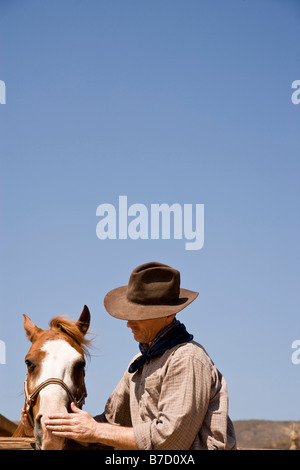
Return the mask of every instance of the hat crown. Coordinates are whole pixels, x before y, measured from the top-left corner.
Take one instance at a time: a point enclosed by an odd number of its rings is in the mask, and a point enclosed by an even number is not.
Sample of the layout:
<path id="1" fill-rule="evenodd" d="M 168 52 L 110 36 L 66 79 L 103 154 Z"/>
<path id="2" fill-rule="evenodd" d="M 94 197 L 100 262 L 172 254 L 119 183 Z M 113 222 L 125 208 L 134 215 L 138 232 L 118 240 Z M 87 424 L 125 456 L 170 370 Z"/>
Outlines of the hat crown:
<path id="1" fill-rule="evenodd" d="M 178 301 L 180 293 L 180 273 L 176 269 L 164 264 L 156 262 L 150 262 L 137 267 L 132 273 L 129 280 L 127 291 L 127 299 L 132 302 L 147 305 L 156 305 L 171 304 Z"/>

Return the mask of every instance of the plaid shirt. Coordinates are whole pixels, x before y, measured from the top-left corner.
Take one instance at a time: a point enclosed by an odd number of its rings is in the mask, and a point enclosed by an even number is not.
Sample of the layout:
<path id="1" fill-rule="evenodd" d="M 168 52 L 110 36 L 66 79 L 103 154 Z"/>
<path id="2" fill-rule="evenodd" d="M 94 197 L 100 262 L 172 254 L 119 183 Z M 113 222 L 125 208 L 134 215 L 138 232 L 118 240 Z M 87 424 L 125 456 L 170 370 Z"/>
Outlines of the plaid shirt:
<path id="1" fill-rule="evenodd" d="M 142 368 L 131 374 L 127 371 L 108 400 L 106 405 L 104 414 L 94 418 L 100 421 L 104 420 L 112 424 L 133 427 L 135 437 L 138 447 L 142 450 L 193 450 L 216 449 L 234 449 L 236 444 L 234 429 L 228 414 L 228 398 L 226 382 L 205 351 L 198 343 L 193 341 L 175 346 L 149 362 L 144 364 Z"/>

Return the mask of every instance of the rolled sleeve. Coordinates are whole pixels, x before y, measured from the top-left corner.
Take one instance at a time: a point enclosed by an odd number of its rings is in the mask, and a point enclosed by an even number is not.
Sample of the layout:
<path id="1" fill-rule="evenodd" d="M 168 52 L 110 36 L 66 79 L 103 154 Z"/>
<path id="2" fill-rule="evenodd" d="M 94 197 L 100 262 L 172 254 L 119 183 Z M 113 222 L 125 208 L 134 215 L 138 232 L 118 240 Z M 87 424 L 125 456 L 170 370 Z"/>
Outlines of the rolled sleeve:
<path id="1" fill-rule="evenodd" d="M 128 376 L 127 372 L 126 372 L 109 398 L 106 404 L 105 409 L 105 418 L 108 423 L 131 427 L 132 425 L 130 410 L 129 385 L 128 387 Z"/>
<path id="2" fill-rule="evenodd" d="M 133 427 L 134 435 L 137 445 L 138 446 L 140 450 L 152 450 L 151 433 L 151 422 L 147 422 L 139 424 L 138 424 Z"/>

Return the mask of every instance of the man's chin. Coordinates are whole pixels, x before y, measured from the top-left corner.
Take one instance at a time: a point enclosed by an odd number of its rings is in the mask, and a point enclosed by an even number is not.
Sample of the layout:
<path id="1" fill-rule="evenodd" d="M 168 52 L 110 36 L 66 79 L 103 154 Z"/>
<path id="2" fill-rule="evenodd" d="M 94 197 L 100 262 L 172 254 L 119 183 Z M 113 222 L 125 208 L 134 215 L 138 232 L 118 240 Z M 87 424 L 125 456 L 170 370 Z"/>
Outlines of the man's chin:
<path id="1" fill-rule="evenodd" d="M 140 333 L 136 332 L 132 331 L 133 335 L 133 336 L 135 340 L 136 341 L 140 343 L 143 343 L 143 338 L 138 334 Z"/>

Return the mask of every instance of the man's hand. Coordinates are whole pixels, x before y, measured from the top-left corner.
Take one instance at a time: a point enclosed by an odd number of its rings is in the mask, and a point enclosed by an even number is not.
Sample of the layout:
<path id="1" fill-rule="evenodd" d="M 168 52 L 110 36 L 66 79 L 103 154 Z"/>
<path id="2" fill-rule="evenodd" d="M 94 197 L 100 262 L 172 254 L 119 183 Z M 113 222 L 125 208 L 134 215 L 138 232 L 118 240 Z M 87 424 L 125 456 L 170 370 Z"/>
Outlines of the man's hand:
<path id="1" fill-rule="evenodd" d="M 76 407 L 74 403 L 71 403 L 71 407 L 72 413 L 66 414 L 57 414 L 49 416 L 45 422 L 46 428 L 52 432 L 55 436 L 67 438 L 82 442 L 96 442 L 96 431 L 97 423 L 90 414 Z"/>
<path id="2" fill-rule="evenodd" d="M 46 428 L 56 436 L 71 439 L 81 443 L 98 443 L 113 447 L 120 450 L 137 450 L 139 449 L 135 440 L 133 428 L 113 425 L 113 424 L 97 422 L 90 414 L 76 407 L 72 402 L 71 407 L 73 413 L 67 414 L 57 414 L 49 416 L 45 421 Z"/>
<path id="3" fill-rule="evenodd" d="M 35 434 L 34 433 L 32 425 L 31 425 L 24 408 L 21 411 L 21 418 L 20 420 L 24 431 L 26 436 L 31 437 Z"/>

